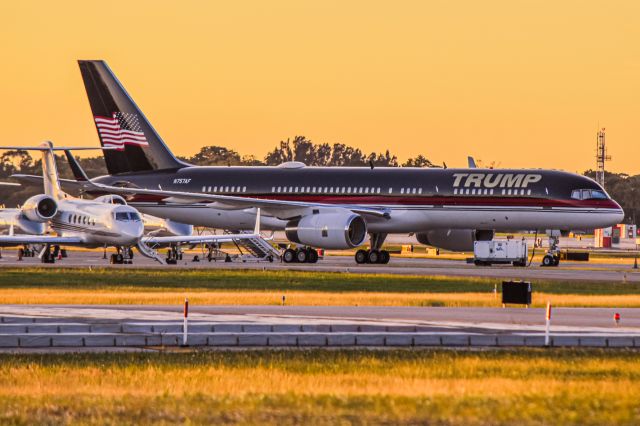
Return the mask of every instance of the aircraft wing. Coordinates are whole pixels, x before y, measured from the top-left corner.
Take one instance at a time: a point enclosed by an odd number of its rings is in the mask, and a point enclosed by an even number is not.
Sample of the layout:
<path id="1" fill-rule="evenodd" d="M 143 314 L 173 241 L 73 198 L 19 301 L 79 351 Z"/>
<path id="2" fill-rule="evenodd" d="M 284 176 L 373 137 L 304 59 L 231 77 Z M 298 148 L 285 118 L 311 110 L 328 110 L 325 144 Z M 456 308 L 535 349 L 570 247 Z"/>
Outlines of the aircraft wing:
<path id="1" fill-rule="evenodd" d="M 83 189 L 87 191 L 101 191 L 131 197 L 137 195 L 150 195 L 162 198 L 163 203 L 199 203 L 206 202 L 210 208 L 232 210 L 250 208 L 261 208 L 270 215 L 283 219 L 287 219 L 301 215 L 306 210 L 310 208 L 317 208 L 346 209 L 367 216 L 390 218 L 390 212 L 384 208 L 371 208 L 354 205 L 337 205 L 325 203 L 318 203 L 258 198 L 187 192 L 174 191 L 112 186 L 89 181 L 80 183 Z"/>
<path id="2" fill-rule="evenodd" d="M 0 246 L 5 246 L 29 244 L 80 244 L 84 242 L 78 237 L 64 237 L 44 235 L 19 235 L 15 234 L 15 235 L 0 236 Z"/>
<path id="3" fill-rule="evenodd" d="M 186 244 L 213 243 L 232 242 L 230 241 L 241 239 L 248 239 L 263 238 L 258 234 L 252 234 L 231 234 L 209 235 L 178 236 L 155 237 L 153 236 L 143 237 L 142 242 L 148 245 L 159 244 L 177 244 L 181 243 Z"/>
<path id="4" fill-rule="evenodd" d="M 43 185 L 43 176 L 20 174 L 14 174 L 9 177 L 16 179 L 21 182 L 33 185 Z M 75 180 L 67 179 L 59 179 L 60 185 L 64 191 L 75 191 L 83 189 L 83 183 Z"/>

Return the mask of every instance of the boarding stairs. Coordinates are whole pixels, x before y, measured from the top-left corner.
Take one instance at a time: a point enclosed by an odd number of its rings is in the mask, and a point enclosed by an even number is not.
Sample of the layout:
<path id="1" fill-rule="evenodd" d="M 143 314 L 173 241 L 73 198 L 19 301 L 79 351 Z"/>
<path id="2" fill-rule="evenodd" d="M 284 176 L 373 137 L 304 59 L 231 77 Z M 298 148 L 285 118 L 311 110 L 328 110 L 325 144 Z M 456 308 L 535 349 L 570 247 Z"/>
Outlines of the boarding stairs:
<path id="1" fill-rule="evenodd" d="M 163 257 L 153 248 L 148 245 L 142 241 L 137 244 L 138 251 L 144 256 L 155 260 L 161 264 L 165 264 L 166 263 Z"/>
<path id="2" fill-rule="evenodd" d="M 243 239 L 234 239 L 233 242 L 241 253 L 245 250 L 246 252 L 250 253 L 251 257 L 257 260 L 267 260 L 272 261 L 275 259 L 279 259 L 281 255 L 280 251 L 272 245 L 263 237 L 255 237 L 257 238 Z M 241 231 L 236 233 L 252 233 L 252 231 Z M 225 233 L 232 233 L 229 231 L 225 231 Z"/>

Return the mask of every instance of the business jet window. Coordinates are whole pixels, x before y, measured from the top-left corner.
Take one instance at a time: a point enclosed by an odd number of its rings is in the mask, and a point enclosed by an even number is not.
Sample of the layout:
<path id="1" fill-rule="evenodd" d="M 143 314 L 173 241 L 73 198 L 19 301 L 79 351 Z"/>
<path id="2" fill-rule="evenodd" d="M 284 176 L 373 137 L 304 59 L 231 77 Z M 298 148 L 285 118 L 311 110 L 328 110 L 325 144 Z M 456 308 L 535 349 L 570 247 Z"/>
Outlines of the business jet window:
<path id="1" fill-rule="evenodd" d="M 138 213 L 132 212 L 117 212 L 116 211 L 115 216 L 116 221 L 140 221 L 141 219 Z"/>
<path id="2" fill-rule="evenodd" d="M 600 199 L 606 200 L 608 197 L 604 191 L 600 190 L 595 190 L 584 189 L 580 190 L 572 190 L 571 198 L 579 200 Z"/>

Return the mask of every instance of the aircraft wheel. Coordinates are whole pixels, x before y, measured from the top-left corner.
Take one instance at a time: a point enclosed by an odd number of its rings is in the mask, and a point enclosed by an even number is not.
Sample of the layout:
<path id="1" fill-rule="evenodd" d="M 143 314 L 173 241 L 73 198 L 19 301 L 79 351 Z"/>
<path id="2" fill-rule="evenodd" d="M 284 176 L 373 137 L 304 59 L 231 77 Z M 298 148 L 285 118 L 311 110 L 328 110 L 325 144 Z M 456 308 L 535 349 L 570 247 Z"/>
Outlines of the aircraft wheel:
<path id="1" fill-rule="evenodd" d="M 318 254 L 316 250 L 314 249 L 310 249 L 308 255 L 307 263 L 317 263 L 318 259 Z"/>
<path id="2" fill-rule="evenodd" d="M 295 252 L 296 257 L 296 261 L 300 263 L 306 263 L 308 259 L 308 254 L 306 249 L 300 249 Z"/>
<path id="3" fill-rule="evenodd" d="M 380 252 L 379 252 L 376 250 L 371 250 L 368 254 L 368 263 L 374 264 L 379 263 L 380 263 L 381 257 Z"/>
<path id="4" fill-rule="evenodd" d="M 368 254 L 367 251 L 363 250 L 358 250 L 355 255 L 355 260 L 357 264 L 362 264 L 366 263 L 368 258 Z"/>
<path id="5" fill-rule="evenodd" d="M 560 260 L 560 258 L 558 257 L 554 257 L 553 264 L 553 266 L 559 266 Z"/>
<path id="6" fill-rule="evenodd" d="M 549 255 L 545 255 L 543 258 L 542 262 L 542 266 L 549 267 L 549 266 L 553 266 L 554 262 L 554 260 L 553 256 Z"/>
<path id="7" fill-rule="evenodd" d="M 294 250 L 292 249 L 286 249 L 282 257 L 283 261 L 286 263 L 290 263 L 294 262 L 296 258 L 296 254 Z"/>
<path id="8" fill-rule="evenodd" d="M 380 250 L 381 258 L 380 263 L 384 264 L 388 264 L 390 260 L 390 254 L 388 251 L 384 250 L 382 250 L 381 252 Z"/>

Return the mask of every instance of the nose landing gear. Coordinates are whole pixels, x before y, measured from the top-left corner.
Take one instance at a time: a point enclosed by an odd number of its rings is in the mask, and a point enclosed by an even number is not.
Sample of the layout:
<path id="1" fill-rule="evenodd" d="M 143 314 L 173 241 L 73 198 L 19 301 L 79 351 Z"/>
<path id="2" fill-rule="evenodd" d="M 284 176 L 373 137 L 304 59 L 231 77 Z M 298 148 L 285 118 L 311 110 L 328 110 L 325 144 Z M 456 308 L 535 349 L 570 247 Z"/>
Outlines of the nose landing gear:
<path id="1" fill-rule="evenodd" d="M 117 253 L 111 255 L 109 259 L 109 264 L 132 264 L 133 252 L 131 247 L 116 247 Z"/>
<path id="2" fill-rule="evenodd" d="M 560 262 L 560 251 L 558 247 L 560 235 L 559 231 L 549 231 L 549 248 L 547 252 L 543 258 L 541 266 L 545 267 L 558 266 Z"/>

